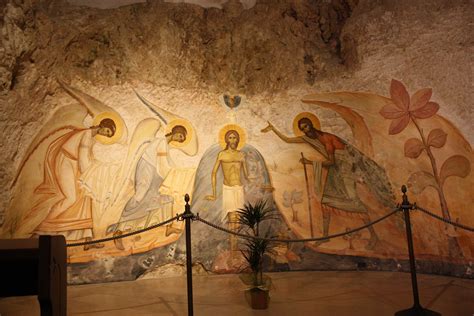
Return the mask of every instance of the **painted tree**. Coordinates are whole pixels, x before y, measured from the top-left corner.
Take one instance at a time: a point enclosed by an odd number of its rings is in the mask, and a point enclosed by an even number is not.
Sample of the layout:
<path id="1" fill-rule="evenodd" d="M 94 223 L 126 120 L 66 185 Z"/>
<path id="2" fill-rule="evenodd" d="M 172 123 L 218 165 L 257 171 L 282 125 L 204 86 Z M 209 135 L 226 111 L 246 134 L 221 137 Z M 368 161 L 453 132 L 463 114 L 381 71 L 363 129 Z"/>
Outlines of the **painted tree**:
<path id="1" fill-rule="evenodd" d="M 296 204 L 299 204 L 303 202 L 303 193 L 302 191 L 292 190 L 291 192 L 287 191 L 284 191 L 283 196 L 283 205 L 288 208 L 291 208 L 292 212 L 292 222 L 295 222 L 299 224 L 298 215 L 298 210 L 294 208 Z"/>

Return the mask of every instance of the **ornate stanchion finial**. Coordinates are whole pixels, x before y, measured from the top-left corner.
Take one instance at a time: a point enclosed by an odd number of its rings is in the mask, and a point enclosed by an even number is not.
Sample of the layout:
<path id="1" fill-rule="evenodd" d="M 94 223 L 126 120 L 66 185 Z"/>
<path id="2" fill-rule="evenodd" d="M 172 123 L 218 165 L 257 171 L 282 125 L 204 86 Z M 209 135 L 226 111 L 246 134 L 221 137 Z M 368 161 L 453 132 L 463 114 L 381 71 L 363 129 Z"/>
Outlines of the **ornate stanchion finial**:
<path id="1" fill-rule="evenodd" d="M 186 203 L 185 206 L 185 211 L 182 215 L 182 218 L 185 219 L 187 218 L 194 219 L 194 215 L 191 211 L 191 207 L 189 203 L 190 199 L 190 198 L 189 194 L 185 194 L 185 195 L 184 199 Z"/>
<path id="2" fill-rule="evenodd" d="M 406 208 L 409 209 L 411 208 L 411 205 L 409 201 L 408 202 L 408 197 L 406 193 L 407 193 L 407 189 L 406 185 L 402 185 L 401 190 L 403 194 L 402 195 L 402 209 Z"/>

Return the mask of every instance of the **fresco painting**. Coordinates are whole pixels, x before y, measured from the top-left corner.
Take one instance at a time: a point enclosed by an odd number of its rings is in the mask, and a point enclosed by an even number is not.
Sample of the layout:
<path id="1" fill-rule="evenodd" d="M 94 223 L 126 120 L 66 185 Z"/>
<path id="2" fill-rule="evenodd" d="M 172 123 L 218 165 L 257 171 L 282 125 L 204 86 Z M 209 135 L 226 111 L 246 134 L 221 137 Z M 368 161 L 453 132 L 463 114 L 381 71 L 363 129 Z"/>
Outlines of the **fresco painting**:
<path id="1" fill-rule="evenodd" d="M 194 189 L 195 200 L 192 206 L 192 211 L 199 212 L 204 217 L 235 232 L 239 231 L 237 211 L 242 208 L 248 203 L 254 204 L 258 201 L 266 201 L 269 205 L 273 205 L 272 190 L 269 173 L 266 167 L 263 157 L 257 149 L 250 144 L 246 144 L 246 132 L 240 125 L 230 123 L 220 129 L 218 137 L 218 143 L 210 147 L 204 154 L 199 163 Z M 215 261 L 225 261 L 230 267 L 243 264 L 237 238 L 230 234 L 227 239 L 229 244 L 225 246 L 225 251 L 221 254 L 216 254 Z M 197 233 L 205 234 L 204 230 Z M 196 239 L 207 238 L 203 236 Z"/>
<path id="2" fill-rule="evenodd" d="M 80 104 L 58 109 L 44 126 L 30 146 L 13 185 L 13 196 L 5 223 L 2 228 L 2 236 L 17 238 L 34 237 L 41 234 L 63 234 L 69 243 L 103 238 L 150 226 L 182 210 L 184 203 L 182 196 L 192 191 L 195 168 L 179 168 L 168 158 L 168 148 L 174 148 L 191 156 L 196 154 L 198 146 L 196 133 L 190 122 L 155 106 L 143 99 L 153 116 L 140 121 L 133 132 L 131 138 L 127 140 L 127 128 L 124 121 L 116 111 L 93 97 L 62 83 L 62 87 Z M 71 248 L 68 254 L 68 262 L 84 262 L 112 255 L 122 256 L 146 251 L 176 241 L 182 233 L 183 223 L 179 222 L 164 227 L 152 233 L 147 232 L 133 238 L 113 243 L 102 243 Z M 99 161 L 92 156 L 92 146 L 109 146 L 115 143 L 125 147 L 126 156 L 114 163 Z M 89 114 L 92 118 L 92 127 L 84 127 L 84 118 Z"/>
<path id="3" fill-rule="evenodd" d="M 340 215 L 359 219 L 364 225 L 371 222 L 370 210 L 359 197 L 356 186 L 357 183 L 366 185 L 368 191 L 372 192 L 385 208 L 395 208 L 395 203 L 390 185 L 383 169 L 377 166 L 375 162 L 367 158 L 355 148 L 335 135 L 321 131 L 319 120 L 310 113 L 303 113 L 295 117 L 294 124 L 296 137 L 289 137 L 283 134 L 270 123 L 262 132 L 273 132 L 283 141 L 289 144 L 307 144 L 323 156 L 323 160 L 308 160 L 302 153 L 299 161 L 303 164 L 308 200 L 311 237 L 314 237 L 313 210 L 320 209 L 322 216 L 322 226 L 324 238 L 329 235 L 331 217 Z M 369 225 L 368 230 L 370 238 L 365 248 L 372 251 L 380 240 L 373 227 Z M 311 181 L 308 176 L 307 165 L 312 166 Z M 324 240 L 315 242 L 314 246 L 318 246 L 323 243 L 330 242 L 330 240 Z"/>
<path id="4" fill-rule="evenodd" d="M 463 136 L 456 127 L 438 113 L 439 105 L 431 101 L 431 89 L 423 89 L 410 96 L 401 82 L 393 79 L 390 88 L 390 98 L 369 93 L 339 92 L 314 94 L 303 97 L 302 101 L 335 111 L 348 121 L 353 131 L 354 138 L 357 139 L 356 129 L 363 129 L 371 131 L 370 144 L 374 150 L 373 159 L 384 168 L 394 190 L 407 183 L 413 200 L 422 207 L 432 210 L 440 216 L 444 216 L 443 205 L 448 205 L 455 215 L 450 214 L 451 218 L 457 219 L 461 222 L 469 222 L 469 205 L 474 201 L 469 189 L 474 183 L 471 174 L 473 158 L 471 145 Z M 473 253 L 472 238 L 467 231 L 458 230 L 426 217 L 418 212 L 414 212 L 412 222 L 415 234 L 415 246 L 417 250 L 417 258 L 461 263 L 472 260 Z M 398 240 L 399 234 L 385 231 L 386 239 L 396 243 L 400 257 L 403 253 L 403 240 Z M 443 174 L 445 183 L 437 184 L 435 174 L 440 175 L 445 164 Z M 351 121 L 349 118 L 353 112 L 360 115 L 364 119 Z M 380 223 L 375 229 L 384 227 L 384 223 Z M 418 146 L 418 139 L 423 146 Z M 442 194 L 446 198 L 443 202 Z"/>
<path id="5" fill-rule="evenodd" d="M 223 218 L 227 221 L 229 230 L 237 231 L 238 227 L 238 218 L 237 211 L 245 206 L 245 202 L 243 180 L 248 180 L 247 162 L 245 153 L 240 150 L 245 143 L 245 133 L 238 125 L 230 125 L 221 129 L 220 137 L 223 141 L 221 145 L 223 148 L 218 154 L 212 172 L 211 180 L 212 186 L 212 194 L 205 197 L 207 200 L 216 201 L 216 185 L 217 171 L 221 168 L 223 179 L 222 187 L 222 204 Z M 230 251 L 238 251 L 237 239 L 232 235 L 230 236 Z"/>
<path id="6" fill-rule="evenodd" d="M 136 96 L 149 111 L 149 116 L 138 123 L 129 137 L 126 121 L 117 111 L 95 98 L 63 83 L 62 87 L 77 103 L 57 110 L 32 141 L 19 167 L 12 189 L 12 198 L 5 222 L 1 229 L 2 238 L 33 238 L 43 234 L 62 234 L 71 242 L 114 236 L 148 227 L 165 220 L 184 210 L 184 194 L 191 194 L 192 210 L 207 220 L 234 231 L 240 230 L 235 212 L 246 204 L 264 201 L 275 208 L 281 220 L 272 224 L 275 235 L 291 238 L 304 238 L 326 236 L 364 225 L 392 211 L 400 200 L 399 187 L 407 183 L 413 200 L 447 219 L 467 222 L 473 198 L 469 192 L 474 183 L 471 173 L 473 158 L 471 146 L 455 126 L 437 113 L 441 105 L 431 101 L 432 89 L 421 89 L 410 96 L 405 85 L 392 79 L 388 97 L 366 92 L 334 92 L 303 95 L 296 101 L 332 111 L 345 121 L 352 137 L 350 142 L 325 130 L 325 122 L 310 111 L 298 113 L 277 126 L 271 116 L 256 135 L 249 135 L 234 112 L 248 105 L 238 96 L 224 95 L 224 101 L 231 113 L 217 135 L 203 135 L 198 128 L 203 122 L 191 121 L 154 104 L 136 92 Z M 341 238 L 306 243 L 305 247 L 316 253 L 382 258 L 407 259 L 403 219 L 398 215 L 376 225 Z M 414 212 L 412 219 L 418 258 L 464 264 L 473 258 L 472 236 Z M 174 223 L 126 239 L 69 249 L 69 262 L 85 262 L 112 256 L 124 256 L 170 245 L 183 235 L 183 222 Z M 232 236 L 226 236 L 210 256 L 213 266 L 226 266 L 226 271 L 236 268 L 241 259 L 237 240 Z M 198 138 L 216 138 L 215 144 L 202 151 L 198 165 L 191 167 L 178 166 L 171 158 L 170 151 L 179 151 L 192 158 L 199 152 Z M 125 156 L 115 162 L 102 162 L 94 157 L 94 146 L 113 146 L 124 147 Z M 289 265 L 302 259 L 287 245 L 277 245 L 274 260 Z M 282 149 L 274 153 L 283 163 L 267 168 L 263 152 L 268 152 L 275 143 Z M 271 139 L 266 148 L 256 148 L 246 140 L 264 135 Z M 196 240 L 203 245 L 211 245 L 204 231 L 197 231 Z M 284 133 L 290 126 L 293 131 L 292 136 Z M 93 123 L 85 125 L 86 117 Z"/>

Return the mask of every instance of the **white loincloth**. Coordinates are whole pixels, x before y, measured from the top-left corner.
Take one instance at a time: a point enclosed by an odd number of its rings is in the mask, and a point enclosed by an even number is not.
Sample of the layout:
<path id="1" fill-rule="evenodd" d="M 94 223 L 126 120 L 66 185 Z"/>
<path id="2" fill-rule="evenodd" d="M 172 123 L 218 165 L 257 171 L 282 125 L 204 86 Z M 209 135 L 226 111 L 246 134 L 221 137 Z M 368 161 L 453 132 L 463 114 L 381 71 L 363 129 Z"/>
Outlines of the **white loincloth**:
<path id="1" fill-rule="evenodd" d="M 227 216 L 229 212 L 234 212 L 244 207 L 245 202 L 244 191 L 244 186 L 229 186 L 223 185 L 223 189 L 222 193 L 223 199 L 223 218 L 224 222 L 227 222 Z"/>

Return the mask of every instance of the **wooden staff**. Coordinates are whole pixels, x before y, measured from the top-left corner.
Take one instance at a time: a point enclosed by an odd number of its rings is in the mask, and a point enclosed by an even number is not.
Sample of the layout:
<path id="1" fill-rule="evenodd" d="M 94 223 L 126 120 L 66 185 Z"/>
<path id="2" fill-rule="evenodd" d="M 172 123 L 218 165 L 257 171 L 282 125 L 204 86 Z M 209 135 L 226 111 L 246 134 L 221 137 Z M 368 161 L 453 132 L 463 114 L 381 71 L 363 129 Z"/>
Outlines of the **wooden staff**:
<path id="1" fill-rule="evenodd" d="M 315 237 L 314 236 L 313 222 L 312 215 L 312 211 L 311 196 L 309 183 L 308 179 L 308 175 L 307 173 L 305 160 L 306 160 L 302 152 L 301 153 L 302 161 L 304 169 L 305 179 L 307 191 L 308 201 L 308 205 L 310 224 L 311 238 Z"/>

